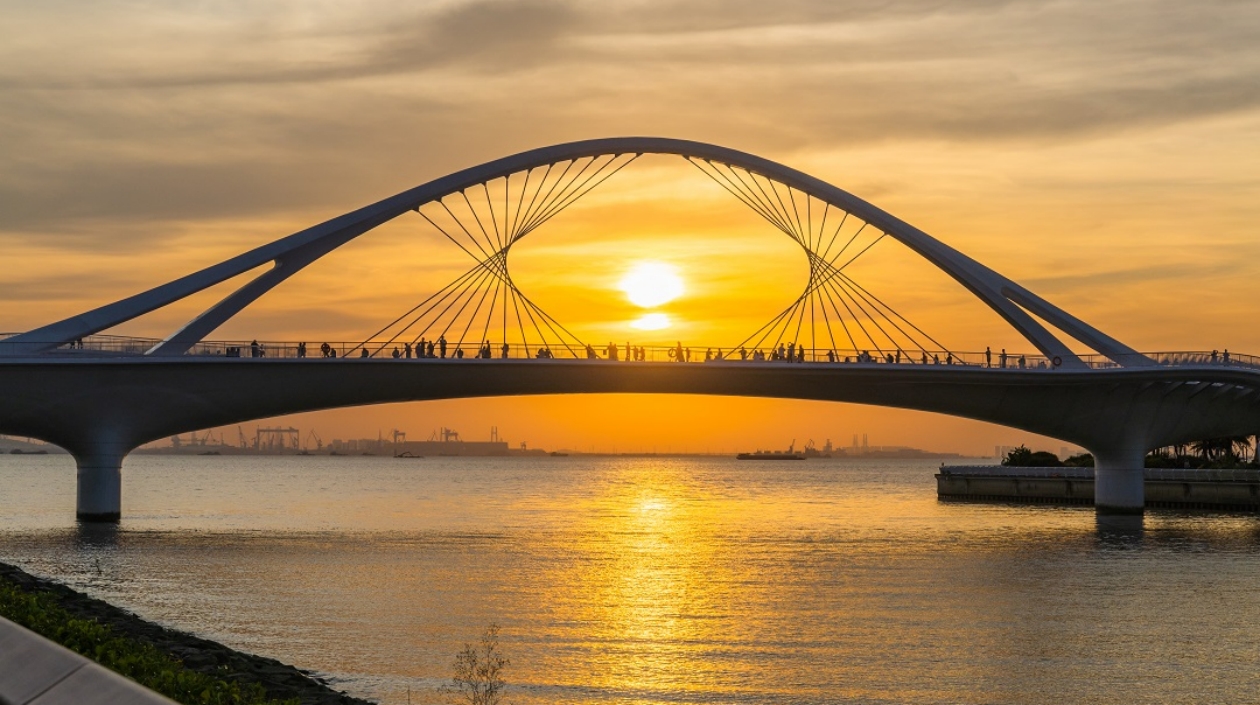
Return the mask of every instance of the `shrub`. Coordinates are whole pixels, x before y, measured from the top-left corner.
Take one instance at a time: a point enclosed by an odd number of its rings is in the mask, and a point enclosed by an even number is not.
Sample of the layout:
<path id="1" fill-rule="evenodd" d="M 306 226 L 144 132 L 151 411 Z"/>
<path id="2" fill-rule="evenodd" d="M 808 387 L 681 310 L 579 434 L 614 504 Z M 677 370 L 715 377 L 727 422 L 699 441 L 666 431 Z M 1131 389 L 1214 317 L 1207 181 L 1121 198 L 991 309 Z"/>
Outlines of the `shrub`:
<path id="1" fill-rule="evenodd" d="M 506 684 L 502 677 L 503 670 L 510 662 L 500 651 L 498 639 L 499 627 L 492 623 L 486 630 L 478 644 L 467 643 L 456 655 L 452 688 L 458 700 L 473 705 L 499 705 L 503 700 Z"/>

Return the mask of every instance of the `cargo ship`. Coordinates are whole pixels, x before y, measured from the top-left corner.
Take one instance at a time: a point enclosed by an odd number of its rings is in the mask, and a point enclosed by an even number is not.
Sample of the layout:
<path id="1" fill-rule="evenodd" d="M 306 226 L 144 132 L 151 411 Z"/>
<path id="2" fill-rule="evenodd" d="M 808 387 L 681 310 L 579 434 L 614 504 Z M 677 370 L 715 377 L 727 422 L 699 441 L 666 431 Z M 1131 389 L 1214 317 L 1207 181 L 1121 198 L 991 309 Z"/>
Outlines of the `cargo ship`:
<path id="1" fill-rule="evenodd" d="M 806 460 L 805 454 L 795 452 L 794 446 L 795 442 L 794 440 L 787 451 L 770 451 L 760 450 L 750 453 L 741 453 L 737 454 L 736 459 L 741 460 Z"/>

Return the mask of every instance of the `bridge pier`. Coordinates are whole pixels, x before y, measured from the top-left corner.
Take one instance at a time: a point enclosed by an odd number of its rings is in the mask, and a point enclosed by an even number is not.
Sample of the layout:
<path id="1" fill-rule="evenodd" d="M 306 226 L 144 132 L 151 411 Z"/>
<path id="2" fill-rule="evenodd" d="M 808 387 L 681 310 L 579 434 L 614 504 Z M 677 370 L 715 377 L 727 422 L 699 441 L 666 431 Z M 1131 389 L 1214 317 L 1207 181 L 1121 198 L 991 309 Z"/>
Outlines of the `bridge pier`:
<path id="1" fill-rule="evenodd" d="M 1140 447 L 1128 447 L 1123 449 L 1104 452 L 1094 452 L 1095 462 L 1095 508 L 1098 515 L 1141 515 L 1144 511 L 1144 472 L 1145 450 Z"/>
<path id="2" fill-rule="evenodd" d="M 128 451 L 120 449 L 112 444 L 102 444 L 87 451 L 74 454 L 77 465 L 77 494 L 76 517 L 80 522 L 119 522 L 121 514 L 121 464 Z"/>

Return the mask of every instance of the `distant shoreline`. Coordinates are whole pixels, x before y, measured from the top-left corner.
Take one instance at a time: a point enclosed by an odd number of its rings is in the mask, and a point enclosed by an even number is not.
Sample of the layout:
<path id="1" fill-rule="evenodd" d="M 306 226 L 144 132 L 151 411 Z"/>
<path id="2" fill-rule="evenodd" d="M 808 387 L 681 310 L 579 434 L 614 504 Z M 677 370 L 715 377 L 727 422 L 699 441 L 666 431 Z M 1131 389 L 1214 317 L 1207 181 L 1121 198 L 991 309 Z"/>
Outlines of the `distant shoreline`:
<path id="1" fill-rule="evenodd" d="M 571 450 L 556 451 L 558 456 L 550 453 L 468 454 L 444 454 L 421 457 L 448 458 L 538 459 L 552 457 L 617 458 L 735 458 L 736 452 L 595 452 Z M 265 452 L 231 446 L 195 446 L 176 449 L 170 447 L 138 448 L 132 454 L 153 455 L 205 456 L 308 457 L 375 457 L 388 458 L 395 457 L 387 453 L 342 453 L 334 454 L 322 451 L 301 453 L 289 452 Z M 906 450 L 908 451 L 873 451 L 863 454 L 834 453 L 829 456 L 814 456 L 809 459 L 828 460 L 855 460 L 892 459 L 915 460 L 975 459 L 994 460 L 990 457 L 943 452 Z"/>

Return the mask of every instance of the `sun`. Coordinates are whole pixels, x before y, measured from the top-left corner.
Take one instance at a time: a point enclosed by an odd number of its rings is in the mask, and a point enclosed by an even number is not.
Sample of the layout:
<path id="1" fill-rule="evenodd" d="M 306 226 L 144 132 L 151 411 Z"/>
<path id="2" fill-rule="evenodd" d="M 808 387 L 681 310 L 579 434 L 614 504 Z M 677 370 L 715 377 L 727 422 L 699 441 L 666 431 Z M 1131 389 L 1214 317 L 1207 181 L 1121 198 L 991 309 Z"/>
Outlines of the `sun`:
<path id="1" fill-rule="evenodd" d="M 675 267 L 665 263 L 653 261 L 644 261 L 635 264 L 621 280 L 618 286 L 627 296 L 631 302 L 642 308 L 653 308 L 676 299 L 684 293 L 684 284 Z"/>

